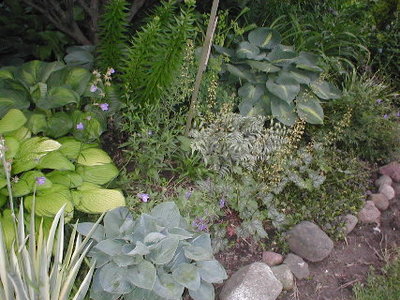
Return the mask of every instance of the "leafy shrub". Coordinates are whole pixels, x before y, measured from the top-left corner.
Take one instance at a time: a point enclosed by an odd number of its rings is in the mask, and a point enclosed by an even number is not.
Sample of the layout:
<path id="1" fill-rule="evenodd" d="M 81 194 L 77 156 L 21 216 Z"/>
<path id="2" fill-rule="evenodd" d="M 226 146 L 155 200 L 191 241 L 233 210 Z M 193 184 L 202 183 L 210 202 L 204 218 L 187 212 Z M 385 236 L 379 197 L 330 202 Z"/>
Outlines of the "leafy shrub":
<path id="1" fill-rule="evenodd" d="M 241 42 L 235 50 L 227 49 L 215 46 L 217 50 L 230 58 L 230 63 L 226 65 L 226 69 L 239 80 L 247 81 L 238 89 L 238 94 L 244 100 L 239 104 L 239 109 L 242 115 L 272 115 L 285 125 L 293 125 L 299 117 L 312 124 L 322 124 L 324 115 L 320 100 L 338 99 L 341 95 L 338 89 L 320 77 L 322 70 L 317 64 L 319 56 L 305 52 L 298 53 L 291 47 L 281 45 L 281 35 L 276 31 L 269 28 L 257 28 L 249 33 L 248 40 Z"/>
<path id="2" fill-rule="evenodd" d="M 89 254 L 96 262 L 96 268 L 91 293 L 92 299 L 115 299 L 122 296 L 126 299 L 177 299 L 181 297 L 186 287 L 191 297 L 196 300 L 205 299 L 214 299 L 215 295 L 212 283 L 221 282 L 227 278 L 224 268 L 213 258 L 210 234 L 196 234 L 190 231 L 186 222 L 181 216 L 179 210 L 173 202 L 166 202 L 157 206 L 148 214 L 142 214 L 138 220 L 133 219 L 127 208 L 117 208 L 107 213 L 104 219 L 104 225 L 97 228 L 93 237 L 95 244 Z M 84 235 L 92 229 L 93 223 L 80 223 L 77 230 Z"/>
<path id="3" fill-rule="evenodd" d="M 3 135 L 6 149 L 5 156 L 9 164 L 9 171 L 13 177 L 12 190 L 13 197 L 25 197 L 25 207 L 31 211 L 33 198 L 36 192 L 36 207 L 35 212 L 38 216 L 53 217 L 61 207 L 65 206 L 65 211 L 68 221 L 72 216 L 74 208 L 87 213 L 100 213 L 125 204 L 124 197 L 120 191 L 101 187 L 109 182 L 117 176 L 119 172 L 108 155 L 95 144 L 84 144 L 72 137 L 64 137 L 57 140 L 53 140 L 46 137 L 31 137 L 31 132 L 24 126 L 26 119 L 22 112 L 18 110 L 12 109 L 0 120 L 0 134 Z M 5 199 L 10 193 L 6 187 L 7 181 L 7 173 L 0 171 L 0 199 Z"/>

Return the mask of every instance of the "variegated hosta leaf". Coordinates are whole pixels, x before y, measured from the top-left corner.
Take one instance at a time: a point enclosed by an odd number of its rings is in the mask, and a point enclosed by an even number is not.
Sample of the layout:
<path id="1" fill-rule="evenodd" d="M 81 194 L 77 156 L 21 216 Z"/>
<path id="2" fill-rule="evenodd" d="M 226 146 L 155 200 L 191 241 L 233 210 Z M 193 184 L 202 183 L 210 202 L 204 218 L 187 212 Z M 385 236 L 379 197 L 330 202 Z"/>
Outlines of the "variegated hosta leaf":
<path id="1" fill-rule="evenodd" d="M 310 84 L 310 87 L 315 94 L 317 96 L 322 99 L 326 100 L 333 99 L 339 99 L 341 96 L 341 91 L 330 83 L 322 80 L 318 80 L 313 82 Z"/>
<path id="2" fill-rule="evenodd" d="M 297 112 L 300 118 L 311 124 L 323 124 L 324 115 L 323 110 L 320 104 L 320 101 L 315 97 L 311 95 L 307 94 L 304 94 L 297 98 L 296 103 Z"/>
<path id="3" fill-rule="evenodd" d="M 280 43 L 281 39 L 281 37 L 279 33 L 275 30 L 273 29 L 262 27 L 261 28 L 257 28 L 250 32 L 248 36 L 248 39 L 250 43 L 263 49 L 271 49 Z"/>

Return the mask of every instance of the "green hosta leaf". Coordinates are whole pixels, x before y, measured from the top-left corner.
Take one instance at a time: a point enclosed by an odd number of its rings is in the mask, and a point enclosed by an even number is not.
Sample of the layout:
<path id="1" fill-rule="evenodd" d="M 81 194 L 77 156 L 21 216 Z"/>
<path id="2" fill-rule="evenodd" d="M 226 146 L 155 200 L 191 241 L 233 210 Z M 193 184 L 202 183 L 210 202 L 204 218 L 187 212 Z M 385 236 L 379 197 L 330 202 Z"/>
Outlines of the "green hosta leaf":
<path id="1" fill-rule="evenodd" d="M 9 199 L 6 195 L 0 194 L 0 208 L 1 208 L 7 203 L 8 199 Z M 1 185 L 1 178 L 0 180 L 0 187 Z"/>
<path id="2" fill-rule="evenodd" d="M 197 290 L 200 286 L 200 277 L 198 269 L 195 265 L 187 263 L 182 263 L 176 267 L 172 273 L 172 275 L 175 281 L 187 288 L 193 290 Z"/>
<path id="3" fill-rule="evenodd" d="M 3 230 L 5 242 L 7 249 L 11 249 L 11 246 L 15 238 L 15 234 L 14 227 L 13 223 L 14 221 L 11 210 L 9 209 L 5 209 L 0 216 L 0 222 Z"/>
<path id="4" fill-rule="evenodd" d="M 179 240 L 174 238 L 169 237 L 162 240 L 155 245 L 154 246 L 149 255 L 147 255 L 147 258 L 151 260 L 154 264 L 158 265 L 162 265 L 166 264 L 171 261 L 174 256 L 179 243 Z"/>
<path id="5" fill-rule="evenodd" d="M 300 118 L 304 119 L 307 122 L 311 124 L 323 124 L 324 115 L 323 110 L 318 99 L 313 96 L 305 94 L 304 94 L 299 97 L 298 98 L 296 102 L 297 112 Z"/>
<path id="6" fill-rule="evenodd" d="M 236 50 L 236 54 L 238 58 L 243 58 L 252 59 L 256 57 L 260 54 L 260 50 L 257 46 L 253 45 L 248 42 L 244 41 L 245 42 L 241 42 Z"/>
<path id="7" fill-rule="evenodd" d="M 283 76 L 279 76 L 275 83 L 272 79 L 271 79 L 266 82 L 266 86 L 269 91 L 274 95 L 290 104 L 295 98 L 298 94 L 300 90 L 300 84 L 294 79 L 283 74 L 281 75 Z"/>
<path id="8" fill-rule="evenodd" d="M 247 101 L 247 99 L 246 99 L 239 104 L 239 110 L 242 116 L 253 116 L 262 115 L 266 116 L 271 114 L 271 109 L 270 98 L 268 94 L 265 94 L 259 98 L 256 102 Z"/>
<path id="9" fill-rule="evenodd" d="M 65 156 L 70 159 L 72 159 L 76 160 L 78 157 L 82 149 L 83 145 L 81 142 L 72 137 L 64 137 L 57 140 L 61 145 L 59 149 L 60 152 Z"/>
<path id="10" fill-rule="evenodd" d="M 10 136 L 4 138 L 6 147 L 6 159 L 9 160 L 13 159 L 16 155 L 18 151 L 20 144 L 18 140 L 15 138 Z"/>
<path id="11" fill-rule="evenodd" d="M 341 96 L 341 91 L 337 88 L 331 84 L 325 81 L 321 80 L 318 80 L 311 83 L 310 86 L 313 92 L 320 98 L 325 100 L 334 99 L 339 99 Z"/>
<path id="12" fill-rule="evenodd" d="M 36 60 L 24 64 L 17 70 L 17 74 L 15 77 L 24 82 L 27 87 L 32 86 L 40 82 L 45 82 L 49 79 L 50 74 L 65 67 L 65 65 L 60 62 L 55 62 L 49 63 Z"/>
<path id="13" fill-rule="evenodd" d="M 297 57 L 297 53 L 291 50 L 287 49 L 282 46 L 277 46 L 268 54 L 266 58 L 272 63 L 275 65 L 280 66 L 284 66 L 288 65 L 294 61 L 295 61 L 296 57 Z"/>
<path id="14" fill-rule="evenodd" d="M 295 112 L 295 107 L 292 103 L 288 104 L 288 103 L 279 99 L 280 98 L 271 97 L 271 105 L 272 115 L 277 118 L 280 122 L 288 126 L 293 126 L 297 119 L 297 115 Z"/>
<path id="15" fill-rule="evenodd" d="M 189 295 L 195 300 L 211 300 L 215 299 L 215 293 L 213 285 L 204 281 L 202 281 L 199 289 L 195 290 L 189 290 Z"/>
<path id="16" fill-rule="evenodd" d="M 253 75 L 249 70 L 248 68 L 241 66 L 235 66 L 230 64 L 226 64 L 226 67 L 229 72 L 233 75 L 239 78 L 244 79 L 250 82 L 251 82 L 254 80 Z"/>
<path id="17" fill-rule="evenodd" d="M 37 168 L 44 169 L 64 170 L 68 171 L 72 171 L 76 170 L 74 164 L 69 161 L 61 152 L 57 151 L 54 151 L 47 154 L 41 158 L 38 165 L 37 164 Z"/>
<path id="18" fill-rule="evenodd" d="M 318 64 L 319 56 L 311 53 L 305 52 L 303 52 L 303 51 L 299 53 L 299 57 L 296 60 L 296 67 L 300 69 L 316 72 L 320 72 L 324 71 L 316 64 Z"/>
<path id="19" fill-rule="evenodd" d="M 227 275 L 225 270 L 221 264 L 217 261 L 216 260 L 212 260 L 210 261 L 200 261 L 195 264 L 199 267 L 199 272 L 201 279 L 209 283 L 221 283 L 223 280 L 227 279 Z"/>
<path id="20" fill-rule="evenodd" d="M 25 124 L 27 120 L 23 113 L 20 110 L 16 109 L 10 109 L 6 115 L 0 120 L 0 134 L 2 134 L 14 131 L 20 128 Z"/>
<path id="21" fill-rule="evenodd" d="M 222 47 L 217 45 L 213 45 L 214 49 L 219 53 L 225 55 L 229 57 L 233 57 L 235 55 L 235 51 L 231 49 Z"/>
<path id="22" fill-rule="evenodd" d="M 13 69 L 9 67 L 5 68 L 1 68 L 0 71 L 0 79 L 14 79 L 14 77 L 13 72 L 12 74 Z"/>
<path id="23" fill-rule="evenodd" d="M 54 87 L 61 86 L 65 87 L 74 91 L 79 95 L 83 95 L 88 85 L 91 78 L 91 73 L 87 70 L 83 68 L 79 67 L 67 67 L 63 69 L 56 72 L 52 73 L 48 81 L 49 87 Z"/>
<path id="24" fill-rule="evenodd" d="M 48 125 L 46 131 L 46 135 L 53 138 L 57 138 L 65 135 L 71 131 L 73 126 L 73 123 L 71 118 L 67 113 L 63 112 L 57 112 L 51 116 L 48 120 Z"/>
<path id="25" fill-rule="evenodd" d="M 297 68 L 292 66 L 290 66 L 287 70 L 289 74 L 288 75 L 295 79 L 295 80 L 301 84 L 309 85 L 311 82 L 317 79 L 318 79 L 319 75 L 316 73 L 311 71 L 303 70 Z"/>
<path id="26" fill-rule="evenodd" d="M 89 148 L 81 151 L 78 157 L 78 158 L 77 162 L 82 165 L 89 166 L 94 166 L 107 164 L 112 162 L 111 158 L 110 158 L 106 152 L 100 149 L 96 148 Z"/>
<path id="27" fill-rule="evenodd" d="M 41 132 L 44 132 L 47 128 L 47 124 L 46 115 L 41 113 L 34 113 L 29 116 L 28 124 L 27 122 L 27 127 L 31 130 L 33 134 L 37 134 Z"/>
<path id="28" fill-rule="evenodd" d="M 255 29 L 249 33 L 248 38 L 248 39 L 250 43 L 263 49 L 271 49 L 273 48 L 280 43 L 281 39 L 280 35 L 276 30 L 268 28 L 264 28 L 260 27 Z"/>
<path id="29" fill-rule="evenodd" d="M 265 88 L 261 85 L 254 85 L 250 83 L 247 83 L 241 87 L 238 91 L 238 95 L 243 98 L 252 103 L 254 103 L 264 94 Z"/>
<path id="30" fill-rule="evenodd" d="M 31 138 L 31 133 L 29 129 L 25 127 L 21 127 L 21 128 L 15 131 L 10 132 L 5 136 L 13 137 L 19 141 L 21 142 L 24 140 Z"/>
<path id="31" fill-rule="evenodd" d="M 257 70 L 260 71 L 268 73 L 273 73 L 277 72 L 281 70 L 282 69 L 278 67 L 273 65 L 272 63 L 261 61 L 256 61 L 250 60 L 246 62 L 252 67 L 252 68 Z"/>
<path id="32" fill-rule="evenodd" d="M 184 289 L 184 287 L 176 282 L 173 278 L 172 275 L 165 273 L 158 274 L 158 275 L 153 289 L 155 293 L 164 299 L 180 299 L 183 293 Z"/>
<path id="33" fill-rule="evenodd" d="M 58 170 L 50 172 L 45 176 L 54 183 L 63 185 L 69 188 L 76 188 L 82 185 L 83 181 L 82 177 L 78 174 L 72 171 L 56 171 Z"/>
<path id="34" fill-rule="evenodd" d="M 0 80 L 0 118 L 3 117 L 11 108 L 24 110 L 30 107 L 30 100 L 31 98 L 29 92 L 23 84 L 18 81 L 14 80 L 7 79 L 5 80 Z"/>
<path id="35" fill-rule="evenodd" d="M 38 107 L 47 110 L 57 108 L 73 103 L 79 103 L 80 99 L 79 94 L 72 90 L 64 87 L 52 87 L 47 91 L 47 95 L 45 97 L 41 96 L 40 98 L 36 91 L 32 96 L 36 99 L 36 103 Z"/>
<path id="36" fill-rule="evenodd" d="M 94 214 L 102 213 L 117 207 L 124 206 L 125 204 L 125 199 L 122 193 L 118 190 L 106 189 L 94 188 L 94 189 L 75 191 L 72 192 L 73 201 L 76 208 L 77 209 L 83 212 Z"/>
<path id="37" fill-rule="evenodd" d="M 130 266 L 127 271 L 127 274 L 129 279 L 132 284 L 138 287 L 145 289 L 152 290 L 154 286 L 156 279 L 156 269 L 153 264 L 148 261 L 145 260 L 135 266 Z"/>
<path id="38" fill-rule="evenodd" d="M 18 197 L 20 197 L 28 194 L 34 191 L 34 187 L 36 184 L 36 178 L 40 177 L 44 177 L 44 173 L 37 171 L 30 171 L 25 173 L 19 178 L 18 182 L 14 183 L 12 186 L 13 196 Z M 48 189 L 52 187 L 52 182 L 46 178 L 46 182 L 42 185 L 41 185 L 36 186 L 37 190 L 43 190 Z"/>
<path id="39" fill-rule="evenodd" d="M 114 263 L 110 262 L 101 268 L 99 272 L 99 277 L 100 283 L 102 287 L 106 292 L 114 294 L 125 294 L 131 292 L 133 287 L 129 281 L 129 278 L 127 274 L 127 268 L 120 267 Z"/>
<path id="40" fill-rule="evenodd" d="M 164 202 L 154 207 L 150 213 L 150 215 L 157 219 L 157 223 L 162 226 L 169 228 L 178 227 L 180 223 L 181 216 L 178 208 L 175 203 L 176 202 Z"/>
<path id="41" fill-rule="evenodd" d="M 115 165 L 111 163 L 107 164 L 94 166 L 78 166 L 77 169 L 77 173 L 80 174 L 84 181 L 100 185 L 106 184 L 118 176 L 119 172 Z"/>

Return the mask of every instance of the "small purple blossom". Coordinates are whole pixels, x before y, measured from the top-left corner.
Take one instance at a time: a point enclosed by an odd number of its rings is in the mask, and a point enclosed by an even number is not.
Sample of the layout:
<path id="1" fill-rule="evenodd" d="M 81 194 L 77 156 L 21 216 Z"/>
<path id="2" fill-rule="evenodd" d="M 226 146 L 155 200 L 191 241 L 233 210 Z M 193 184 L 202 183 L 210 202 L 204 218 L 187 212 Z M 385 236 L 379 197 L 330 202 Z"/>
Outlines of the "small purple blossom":
<path id="1" fill-rule="evenodd" d="M 221 208 L 225 207 L 226 203 L 226 200 L 223 198 L 221 198 L 219 202 L 219 207 Z"/>
<path id="2" fill-rule="evenodd" d="M 191 196 L 192 195 L 192 191 L 187 191 L 185 194 L 185 198 L 188 200 Z"/>
<path id="3" fill-rule="evenodd" d="M 114 74 L 115 72 L 116 71 L 112 68 L 108 68 L 110 69 L 108 70 L 110 74 Z"/>
<path id="4" fill-rule="evenodd" d="M 36 177 L 36 184 L 38 185 L 42 185 L 46 183 L 46 178 L 43 176 L 39 177 Z"/>
<path id="5" fill-rule="evenodd" d="M 81 122 L 77 124 L 76 127 L 77 130 L 83 130 L 84 128 L 84 124 Z"/>
<path id="6" fill-rule="evenodd" d="M 208 231 L 208 227 L 207 222 L 205 219 L 201 218 L 197 218 L 192 222 L 192 226 L 196 228 L 199 231 Z"/>
<path id="7" fill-rule="evenodd" d="M 138 193 L 137 195 L 139 199 L 143 202 L 147 203 L 149 200 L 150 196 L 148 194 L 144 193 Z"/>
<path id="8" fill-rule="evenodd" d="M 389 118 L 388 117 L 388 114 L 384 114 L 383 117 L 385 119 Z"/>
<path id="9" fill-rule="evenodd" d="M 382 103 L 384 101 L 381 99 L 377 99 L 376 102 L 378 104 Z"/>
<path id="10" fill-rule="evenodd" d="M 400 117 L 400 112 L 397 112 L 396 115 L 396 117 Z"/>
<path id="11" fill-rule="evenodd" d="M 109 104 L 107 103 L 103 103 L 98 106 L 100 107 L 102 111 L 108 111 L 109 109 Z"/>
<path id="12" fill-rule="evenodd" d="M 95 92 L 99 89 L 98 88 L 96 85 L 91 85 L 90 90 L 90 92 L 94 93 Z"/>

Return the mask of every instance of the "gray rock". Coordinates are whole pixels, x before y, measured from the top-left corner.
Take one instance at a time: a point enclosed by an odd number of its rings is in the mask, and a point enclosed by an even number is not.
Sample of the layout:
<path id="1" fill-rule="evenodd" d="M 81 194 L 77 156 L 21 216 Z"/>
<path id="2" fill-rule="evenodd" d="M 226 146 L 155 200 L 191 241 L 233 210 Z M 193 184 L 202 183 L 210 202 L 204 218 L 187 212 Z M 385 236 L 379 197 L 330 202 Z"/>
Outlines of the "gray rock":
<path id="1" fill-rule="evenodd" d="M 277 279 L 268 265 L 260 262 L 255 262 L 240 269 L 231 276 L 225 283 L 219 296 L 219 300 L 275 300 L 281 292 L 283 287 L 281 282 Z"/>
<path id="2" fill-rule="evenodd" d="M 294 279 L 293 274 L 287 264 L 281 264 L 283 265 L 275 266 L 271 268 L 276 278 L 282 283 L 284 291 L 285 290 L 292 290 L 294 287 Z"/>
<path id="3" fill-rule="evenodd" d="M 400 164 L 397 162 L 392 162 L 388 164 L 379 168 L 379 173 L 383 175 L 386 175 L 391 177 L 393 181 L 398 182 L 400 182 Z"/>
<path id="4" fill-rule="evenodd" d="M 380 212 L 375 206 L 373 201 L 366 201 L 363 208 L 362 208 L 358 214 L 358 218 L 360 222 L 365 223 L 379 223 L 380 221 L 380 217 L 381 213 Z"/>
<path id="5" fill-rule="evenodd" d="M 391 185 L 386 184 L 382 184 L 379 189 L 379 193 L 380 193 L 386 196 L 388 199 L 389 200 L 393 199 L 395 196 L 395 192 Z"/>
<path id="6" fill-rule="evenodd" d="M 399 197 L 400 195 L 400 184 L 398 183 L 393 182 L 392 184 L 392 188 L 393 188 L 395 193 L 395 197 Z"/>
<path id="7" fill-rule="evenodd" d="M 391 185 L 392 183 L 393 182 L 391 177 L 387 175 L 381 175 L 375 182 L 375 186 L 379 188 L 381 185 L 386 184 Z"/>
<path id="8" fill-rule="evenodd" d="M 369 197 L 369 200 L 373 202 L 376 207 L 377 208 L 381 211 L 382 211 L 386 210 L 389 206 L 389 201 L 387 197 L 383 194 L 379 193 L 375 194 L 371 194 Z"/>
<path id="9" fill-rule="evenodd" d="M 291 253 L 289 253 L 285 259 L 284 262 L 289 268 L 295 277 L 300 280 L 309 277 L 310 275 L 308 264 L 300 257 Z"/>
<path id="10" fill-rule="evenodd" d="M 263 251 L 262 256 L 262 261 L 268 265 L 272 267 L 273 266 L 281 264 L 283 261 L 283 257 L 281 254 L 270 251 Z"/>
<path id="11" fill-rule="evenodd" d="M 321 261 L 327 257 L 331 252 L 334 246 L 333 242 L 318 226 L 311 222 L 307 221 L 303 221 L 292 228 L 287 234 L 287 239 L 289 246 L 290 250 L 303 258 L 308 260 L 312 262 L 316 262 Z"/>
<path id="12" fill-rule="evenodd" d="M 346 235 L 350 233 L 354 229 L 358 222 L 358 218 L 356 216 L 349 214 L 347 215 L 342 217 L 343 222 L 345 223 L 344 230 L 344 231 Z"/>

